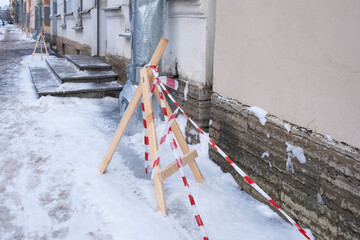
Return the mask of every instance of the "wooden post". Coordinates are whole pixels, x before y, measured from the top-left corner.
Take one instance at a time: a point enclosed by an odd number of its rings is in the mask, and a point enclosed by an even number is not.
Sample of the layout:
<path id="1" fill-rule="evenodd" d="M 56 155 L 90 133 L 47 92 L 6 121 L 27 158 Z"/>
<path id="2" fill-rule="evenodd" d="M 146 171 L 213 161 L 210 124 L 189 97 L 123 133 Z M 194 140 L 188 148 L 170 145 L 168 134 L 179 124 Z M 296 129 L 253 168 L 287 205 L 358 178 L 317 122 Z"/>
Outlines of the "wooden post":
<path id="1" fill-rule="evenodd" d="M 36 52 L 35 54 L 39 41 L 40 37 L 41 37 L 39 33 L 39 36 L 38 36 L 36 44 L 33 51 L 31 61 L 32 61 L 34 55 L 36 55 Z"/>
<path id="2" fill-rule="evenodd" d="M 143 100 L 145 109 L 145 113 L 147 128 L 149 144 L 151 163 L 153 165 L 156 159 L 155 159 L 158 149 L 156 133 L 155 121 L 154 117 L 152 101 L 149 97 L 150 89 L 150 74 L 152 74 L 150 69 L 146 68 L 140 70 L 140 77 L 141 85 L 143 96 Z M 163 182 L 159 180 L 159 176 L 155 174 L 154 181 L 155 192 L 157 203 L 157 207 L 160 212 L 167 214 L 167 210 L 166 205 L 163 184 Z M 160 163 L 157 170 L 158 172 L 160 169 Z"/>

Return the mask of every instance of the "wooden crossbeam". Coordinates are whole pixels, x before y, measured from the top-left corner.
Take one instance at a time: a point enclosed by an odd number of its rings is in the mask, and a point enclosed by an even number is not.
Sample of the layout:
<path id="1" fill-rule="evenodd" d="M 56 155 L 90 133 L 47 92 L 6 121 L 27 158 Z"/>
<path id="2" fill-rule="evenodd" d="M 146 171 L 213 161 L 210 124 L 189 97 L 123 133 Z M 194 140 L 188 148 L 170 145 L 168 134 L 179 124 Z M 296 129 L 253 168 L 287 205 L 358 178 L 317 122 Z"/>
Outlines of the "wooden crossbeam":
<path id="1" fill-rule="evenodd" d="M 186 141 L 176 120 L 175 120 L 171 126 L 171 128 L 180 147 L 184 155 L 188 153 L 189 153 L 190 150 Z M 194 158 L 192 162 L 191 160 L 188 164 L 197 182 L 202 183 L 204 182 L 204 179 L 198 166 Z M 172 115 L 172 111 L 166 99 L 167 98 L 164 98 L 165 106 L 169 117 L 170 116 Z M 160 104 L 160 98 L 159 93 L 157 88 L 155 88 L 154 93 L 154 94 Z"/>
<path id="2" fill-rule="evenodd" d="M 172 175 L 177 172 L 179 168 L 177 163 L 178 162 L 174 161 L 165 168 L 160 171 L 159 170 L 157 174 L 158 176 L 160 181 L 164 181 L 165 180 Z M 191 150 L 181 158 L 182 160 L 183 166 L 184 166 L 195 160 L 196 157 L 198 157 L 198 154 L 196 150 Z"/>

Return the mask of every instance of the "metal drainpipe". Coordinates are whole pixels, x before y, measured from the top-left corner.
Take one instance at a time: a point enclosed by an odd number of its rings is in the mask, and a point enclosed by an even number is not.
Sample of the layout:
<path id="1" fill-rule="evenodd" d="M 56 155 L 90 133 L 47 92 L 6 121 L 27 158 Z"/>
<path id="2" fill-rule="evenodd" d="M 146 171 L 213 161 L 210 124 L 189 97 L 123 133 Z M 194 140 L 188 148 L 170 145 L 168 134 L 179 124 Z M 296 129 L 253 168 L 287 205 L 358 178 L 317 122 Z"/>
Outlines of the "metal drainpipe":
<path id="1" fill-rule="evenodd" d="M 99 47 L 100 42 L 100 38 L 99 25 L 99 21 L 100 15 L 99 17 L 100 11 L 100 5 L 99 1 L 101 0 L 96 0 L 97 16 L 97 54 L 95 55 L 99 56 L 100 50 L 100 45 Z"/>
<path id="2" fill-rule="evenodd" d="M 83 0 L 80 0 L 80 12 L 84 11 L 83 10 Z M 82 27 L 82 14 L 80 14 L 80 24 Z"/>
<path id="3" fill-rule="evenodd" d="M 133 95 L 136 90 L 136 86 L 140 80 L 139 71 L 143 66 L 149 62 L 156 47 L 163 34 L 165 4 L 167 0 L 130 0 L 130 16 L 132 28 L 131 37 L 131 59 L 128 68 L 128 79 L 124 87 L 119 96 L 120 116 L 124 113 Z M 138 123 L 142 121 L 142 115 L 141 108 L 138 108 L 135 114 L 134 120 L 131 121 L 128 127 L 127 134 L 131 135 L 139 131 Z M 158 104 L 154 104 L 154 109 L 155 117 L 162 117 L 160 108 Z"/>

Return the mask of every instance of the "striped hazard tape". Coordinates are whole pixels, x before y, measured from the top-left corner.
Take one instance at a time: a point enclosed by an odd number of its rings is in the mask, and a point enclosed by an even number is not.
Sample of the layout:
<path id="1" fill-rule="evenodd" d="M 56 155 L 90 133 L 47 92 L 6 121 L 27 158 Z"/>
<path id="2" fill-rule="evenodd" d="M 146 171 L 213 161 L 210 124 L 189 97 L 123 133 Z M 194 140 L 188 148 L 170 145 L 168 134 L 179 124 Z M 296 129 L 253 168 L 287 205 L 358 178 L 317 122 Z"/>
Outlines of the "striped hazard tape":
<path id="1" fill-rule="evenodd" d="M 179 108 L 177 108 L 172 115 L 171 115 L 166 124 L 162 134 L 161 136 L 160 143 L 157 153 L 155 157 L 155 160 L 153 164 L 152 171 L 151 179 L 153 179 L 160 161 L 160 153 L 164 143 L 167 137 L 171 131 L 171 126 L 179 110 Z"/>
<path id="2" fill-rule="evenodd" d="M 198 212 L 193 195 L 192 194 L 183 168 L 183 165 L 175 139 L 174 139 L 172 134 L 169 134 L 171 148 L 176 159 L 177 164 L 181 175 L 184 186 L 187 189 L 188 195 L 189 200 L 193 210 L 198 227 L 200 228 L 203 235 L 203 240 L 208 240 L 207 234 L 205 230 L 205 228 L 200 215 Z"/>
<path id="3" fill-rule="evenodd" d="M 155 75 L 155 80 L 152 85 L 150 90 L 149 99 L 152 97 L 154 91 L 156 86 L 159 85 L 160 82 L 164 84 L 168 87 L 172 89 L 177 90 L 178 88 L 178 81 L 166 76 L 160 76 L 159 78 L 159 70 L 158 66 L 157 68 L 151 65 L 147 65 L 144 67 L 148 67 L 152 70 L 154 77 Z"/>
<path id="4" fill-rule="evenodd" d="M 141 101 L 141 105 L 143 118 L 144 136 L 145 152 L 145 171 L 146 175 L 148 172 L 148 168 L 149 150 L 149 142 L 147 130 L 147 124 L 146 120 L 145 109 L 144 103 L 145 102 Z"/>
<path id="5" fill-rule="evenodd" d="M 188 193 L 188 197 L 194 213 L 197 224 L 201 231 L 203 235 L 203 240 L 208 240 L 208 239 L 203 222 L 199 213 L 198 212 L 193 195 L 192 195 L 184 170 L 182 161 L 179 152 L 174 136 L 170 128 L 168 132 L 171 134 L 168 134 L 171 148 L 176 160 L 183 183 Z M 168 120 L 168 116 L 167 111 L 164 100 L 164 98 L 162 90 L 160 86 L 160 82 L 159 78 L 155 78 L 158 83 L 157 85 L 159 93 L 160 103 L 165 119 L 166 120 Z"/>
<path id="6" fill-rule="evenodd" d="M 268 196 L 248 175 L 233 162 L 209 137 L 207 137 L 210 144 L 215 150 L 219 152 L 219 153 L 248 183 L 258 192 L 265 198 L 273 205 L 277 208 L 282 215 L 286 217 L 289 221 L 297 230 L 303 234 L 306 239 L 311 239 L 307 234 L 305 230 L 302 228 L 287 214 Z M 200 133 L 204 135 L 205 134 L 201 129 L 185 112 L 178 104 L 173 97 L 166 88 L 162 82 L 157 82 L 166 93 L 167 95 L 176 106 L 178 111 L 180 108 L 180 110 Z"/>

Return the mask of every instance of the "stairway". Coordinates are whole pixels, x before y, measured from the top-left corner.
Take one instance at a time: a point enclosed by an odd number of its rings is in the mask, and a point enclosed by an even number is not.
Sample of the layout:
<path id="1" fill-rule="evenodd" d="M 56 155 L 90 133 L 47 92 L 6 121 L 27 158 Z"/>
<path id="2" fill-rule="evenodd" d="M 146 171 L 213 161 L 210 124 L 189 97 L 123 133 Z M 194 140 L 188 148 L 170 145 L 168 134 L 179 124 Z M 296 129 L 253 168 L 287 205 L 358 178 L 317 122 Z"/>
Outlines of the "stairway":
<path id="1" fill-rule="evenodd" d="M 111 70 L 111 66 L 99 58 L 87 56 L 73 55 L 65 55 L 65 58 L 57 58 L 53 57 L 45 60 L 47 64 L 30 66 L 29 67 L 33 83 L 39 97 L 49 95 L 53 96 L 70 97 L 99 98 L 106 97 L 104 96 L 118 97 L 123 87 L 116 82 L 118 76 Z"/>

